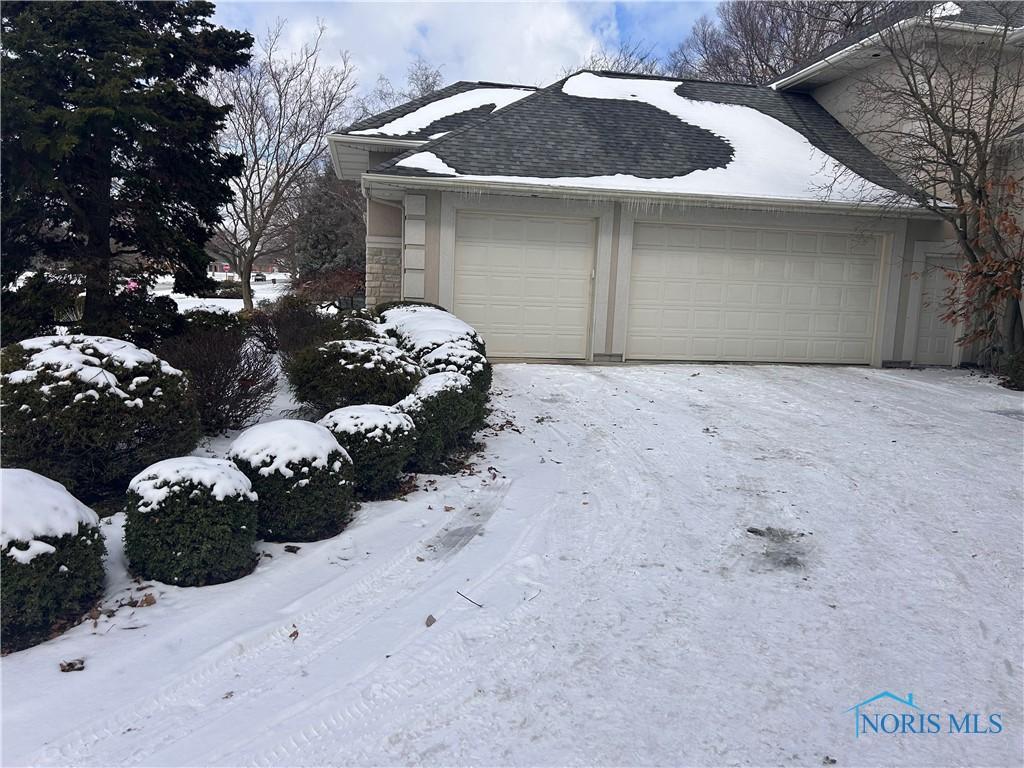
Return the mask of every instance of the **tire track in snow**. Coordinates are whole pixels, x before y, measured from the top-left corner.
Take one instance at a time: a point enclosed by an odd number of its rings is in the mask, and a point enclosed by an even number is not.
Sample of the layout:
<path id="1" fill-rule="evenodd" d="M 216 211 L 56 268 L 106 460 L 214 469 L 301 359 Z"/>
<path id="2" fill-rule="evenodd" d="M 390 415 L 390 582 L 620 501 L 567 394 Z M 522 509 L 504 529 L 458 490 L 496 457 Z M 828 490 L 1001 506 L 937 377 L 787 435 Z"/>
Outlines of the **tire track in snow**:
<path id="1" fill-rule="evenodd" d="M 425 543 L 421 540 L 405 549 L 359 581 L 343 595 L 313 609 L 283 618 L 274 628 L 247 644 L 243 651 L 229 656 L 223 647 L 213 652 L 217 658 L 163 686 L 158 694 L 140 699 L 45 748 L 32 758 L 32 764 L 107 765 L 126 762 L 139 762 L 165 745 L 182 738 L 190 732 L 190 724 L 208 724 L 210 717 L 209 704 L 218 703 L 228 710 L 250 698 L 272 693 L 275 683 L 339 645 L 365 625 L 386 612 L 391 603 L 375 604 L 372 599 L 384 595 L 404 595 L 390 585 L 418 585 L 430 580 L 445 565 L 445 558 L 416 560 Z M 484 497 L 474 509 L 489 517 L 499 507 L 510 484 L 494 480 L 478 492 Z M 256 663 L 264 669 L 258 686 L 229 700 L 222 699 L 225 691 L 237 685 L 239 675 L 250 675 Z M 143 746 L 126 748 L 126 735 L 136 731 Z M 304 644 L 296 645 L 290 637 L 293 625 L 299 626 Z M 369 614 L 364 610 L 359 622 L 349 624 L 354 609 L 371 607 Z M 330 632 L 340 620 L 344 625 L 343 631 Z M 467 524 L 484 519 L 464 515 Z M 455 519 L 441 524 L 454 527 Z M 309 649 L 296 656 L 296 648 Z M 103 750 L 104 744 L 112 741 L 107 752 Z"/>

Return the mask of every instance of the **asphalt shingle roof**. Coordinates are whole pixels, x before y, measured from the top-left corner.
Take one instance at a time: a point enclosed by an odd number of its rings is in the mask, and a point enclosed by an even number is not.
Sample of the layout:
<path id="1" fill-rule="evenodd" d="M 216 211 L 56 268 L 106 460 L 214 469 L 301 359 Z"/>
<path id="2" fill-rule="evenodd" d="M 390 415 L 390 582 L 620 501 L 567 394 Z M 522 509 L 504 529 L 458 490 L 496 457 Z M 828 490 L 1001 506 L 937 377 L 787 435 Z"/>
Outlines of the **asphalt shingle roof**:
<path id="1" fill-rule="evenodd" d="M 562 80 L 499 111 L 477 123 L 381 164 L 372 172 L 398 176 L 440 176 L 423 170 L 395 164 L 415 152 L 432 152 L 462 175 L 550 178 L 626 175 L 644 178 L 677 178 L 701 169 L 726 167 L 734 156 L 730 144 L 707 129 L 686 122 L 648 103 L 615 99 L 587 98 L 563 93 Z M 906 191 L 906 187 L 889 168 L 808 95 L 780 92 L 764 87 L 676 79 L 675 93 L 691 100 L 746 106 L 775 119 L 803 135 L 812 145 L 866 179 L 886 188 Z M 601 77 L 669 80 L 602 72 Z"/>
<path id="2" fill-rule="evenodd" d="M 341 129 L 339 134 L 370 130 L 384 126 L 398 118 L 403 117 L 439 100 L 458 94 L 480 89 L 518 89 L 535 90 L 532 86 L 498 83 L 466 81 L 460 81 L 420 98 L 407 102 L 387 111 L 365 118 Z M 375 133 L 375 136 L 425 141 L 438 133 L 456 130 L 472 124 L 490 115 L 495 109 L 496 104 L 485 104 L 478 107 L 445 116 L 416 132 L 398 135 Z"/>

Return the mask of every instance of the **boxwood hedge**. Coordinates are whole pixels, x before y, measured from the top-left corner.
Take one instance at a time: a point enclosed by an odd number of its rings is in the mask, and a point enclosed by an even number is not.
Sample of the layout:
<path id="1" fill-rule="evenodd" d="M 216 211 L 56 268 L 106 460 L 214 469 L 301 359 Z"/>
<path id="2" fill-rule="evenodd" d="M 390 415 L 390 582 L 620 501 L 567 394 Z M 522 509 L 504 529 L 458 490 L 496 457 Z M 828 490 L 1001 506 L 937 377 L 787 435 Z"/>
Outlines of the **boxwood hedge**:
<path id="1" fill-rule="evenodd" d="M 257 536 L 257 498 L 247 477 L 231 462 L 212 458 L 182 457 L 159 462 L 138 474 L 130 483 L 125 529 L 125 550 L 132 572 L 138 576 L 180 586 L 201 586 L 234 580 L 251 572 L 257 563 L 253 547 Z"/>
<path id="2" fill-rule="evenodd" d="M 410 415 L 417 426 L 417 446 L 408 466 L 411 470 L 432 473 L 443 472 L 448 468 L 447 461 L 456 448 L 468 446 L 481 417 L 484 398 L 471 384 L 467 377 L 459 373 L 443 372 L 428 375 L 420 382 L 415 391 L 396 406 L 400 410 Z"/>
<path id="3" fill-rule="evenodd" d="M 334 410 L 318 422 L 330 430 L 352 459 L 355 475 L 355 489 L 358 496 L 364 499 L 381 498 L 397 487 L 405 466 L 415 451 L 417 433 L 412 417 L 392 407 L 377 405 L 357 405 Z"/>

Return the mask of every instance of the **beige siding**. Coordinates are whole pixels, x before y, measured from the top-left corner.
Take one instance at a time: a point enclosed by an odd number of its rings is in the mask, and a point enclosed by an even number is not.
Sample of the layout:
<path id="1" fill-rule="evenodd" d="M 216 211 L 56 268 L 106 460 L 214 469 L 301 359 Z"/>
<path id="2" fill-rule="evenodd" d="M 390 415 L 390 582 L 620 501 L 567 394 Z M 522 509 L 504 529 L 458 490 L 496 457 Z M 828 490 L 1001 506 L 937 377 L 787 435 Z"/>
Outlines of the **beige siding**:
<path id="1" fill-rule="evenodd" d="M 367 237 L 391 237 L 400 238 L 402 234 L 402 212 L 398 207 L 370 199 L 367 206 Z"/>

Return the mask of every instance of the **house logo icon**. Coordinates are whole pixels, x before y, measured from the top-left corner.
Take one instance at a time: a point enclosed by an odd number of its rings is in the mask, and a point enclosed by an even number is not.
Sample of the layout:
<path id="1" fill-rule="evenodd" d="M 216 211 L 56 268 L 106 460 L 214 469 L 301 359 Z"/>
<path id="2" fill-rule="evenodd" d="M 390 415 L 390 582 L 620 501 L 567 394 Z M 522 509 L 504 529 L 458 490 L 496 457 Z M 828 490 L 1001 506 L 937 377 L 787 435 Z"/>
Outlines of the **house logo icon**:
<path id="1" fill-rule="evenodd" d="M 861 736 L 861 708 L 866 707 L 880 700 L 888 699 L 893 701 L 910 711 L 911 710 L 922 711 L 914 702 L 913 693 L 908 693 L 904 699 L 888 691 L 883 691 L 862 701 L 847 709 L 846 712 L 855 712 L 855 737 Z"/>

